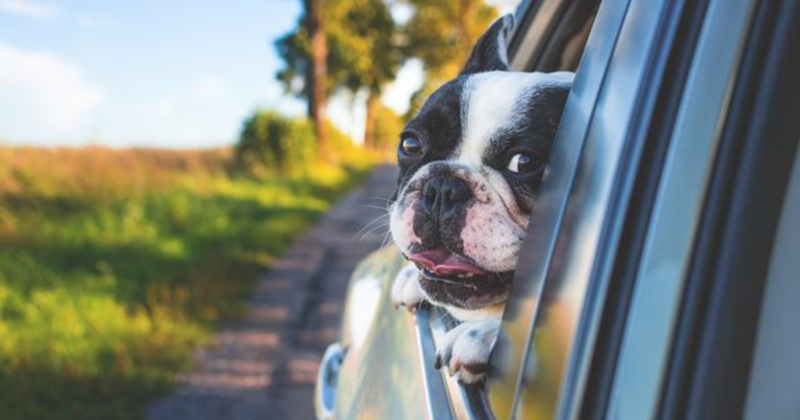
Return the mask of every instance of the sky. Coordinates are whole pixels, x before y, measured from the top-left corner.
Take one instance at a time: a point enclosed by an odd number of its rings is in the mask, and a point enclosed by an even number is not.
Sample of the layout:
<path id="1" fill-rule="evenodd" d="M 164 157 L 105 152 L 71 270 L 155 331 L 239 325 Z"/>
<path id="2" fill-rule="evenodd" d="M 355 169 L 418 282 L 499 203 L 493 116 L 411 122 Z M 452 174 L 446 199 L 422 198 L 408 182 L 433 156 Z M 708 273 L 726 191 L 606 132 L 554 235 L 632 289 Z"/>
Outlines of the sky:
<path id="1" fill-rule="evenodd" d="M 275 75 L 282 65 L 274 47 L 275 40 L 296 26 L 301 12 L 300 0 L 148 0 L 126 1 L 89 0 L 0 0 L 0 144 L 47 146 L 78 146 L 91 145 L 181 148 L 217 147 L 232 144 L 238 135 L 244 118 L 258 108 L 273 108 L 289 115 L 302 115 L 306 107 L 301 100 L 286 96 Z M 410 95 L 422 85 L 422 63 L 410 60 L 400 71 L 395 82 L 384 89 L 383 102 L 398 112 L 405 112 Z M 363 98 L 339 95 L 329 100 L 328 113 L 331 121 L 357 140 L 363 135 Z M 400 19 L 409 12 L 397 8 L 392 12 Z M 516 0 L 493 0 L 504 4 Z"/>
<path id="2" fill-rule="evenodd" d="M 232 144 L 239 132 L 242 120 L 256 108 L 276 108 L 290 115 L 301 115 L 305 109 L 303 101 L 285 96 L 274 76 L 281 65 L 274 48 L 274 40 L 294 27 L 300 15 L 300 0 L 245 0 L 211 1 L 207 0 L 135 1 L 79 0 L 0 0 L 0 143 L 50 146 L 100 144 L 115 147 L 133 146 L 182 148 L 211 147 Z M 333 120 L 357 137 L 360 112 L 353 112 L 353 98 L 338 97 L 333 99 L 329 111 Z M 385 101 L 402 110 L 409 95 L 421 81 L 412 64 L 401 73 L 406 89 L 390 88 Z"/>

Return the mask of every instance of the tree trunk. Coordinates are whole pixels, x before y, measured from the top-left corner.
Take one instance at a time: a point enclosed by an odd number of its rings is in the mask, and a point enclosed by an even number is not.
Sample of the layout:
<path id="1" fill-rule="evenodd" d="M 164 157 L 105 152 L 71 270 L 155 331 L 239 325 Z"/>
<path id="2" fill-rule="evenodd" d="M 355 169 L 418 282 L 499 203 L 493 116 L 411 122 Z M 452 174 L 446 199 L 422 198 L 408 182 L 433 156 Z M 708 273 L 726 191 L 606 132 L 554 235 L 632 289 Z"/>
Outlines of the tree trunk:
<path id="1" fill-rule="evenodd" d="M 313 122 L 321 154 L 326 157 L 329 151 L 327 141 L 325 108 L 327 77 L 327 48 L 322 11 L 322 0 L 304 0 L 307 30 L 311 44 L 311 51 L 310 64 L 307 70 L 306 78 L 308 113 L 309 117 Z"/>
<path id="2" fill-rule="evenodd" d="M 368 97 L 366 103 L 365 129 L 364 132 L 364 147 L 372 149 L 377 149 L 377 139 L 375 139 L 378 108 L 380 105 L 380 99 L 378 95 L 371 92 Z"/>

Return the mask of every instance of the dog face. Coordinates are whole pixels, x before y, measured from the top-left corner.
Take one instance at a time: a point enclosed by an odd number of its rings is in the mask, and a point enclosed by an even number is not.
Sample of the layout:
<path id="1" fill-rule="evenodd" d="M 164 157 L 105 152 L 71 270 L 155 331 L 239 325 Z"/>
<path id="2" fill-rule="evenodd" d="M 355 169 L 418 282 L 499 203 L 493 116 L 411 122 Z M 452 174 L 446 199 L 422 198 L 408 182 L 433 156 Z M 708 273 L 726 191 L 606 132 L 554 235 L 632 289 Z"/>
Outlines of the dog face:
<path id="1" fill-rule="evenodd" d="M 572 81 L 572 73 L 525 73 L 509 71 L 506 55 L 506 42 L 513 27 L 513 18 L 509 15 L 495 22 L 479 41 L 460 75 L 437 90 L 404 129 L 398 151 L 398 161 L 401 170 L 397 189 L 390 208 L 390 228 L 394 240 L 406 257 L 417 265 L 421 273 L 419 283 L 424 294 L 433 303 L 460 309 L 474 310 L 502 304 L 506 300 L 520 249 L 527 231 L 529 215 L 533 209 L 549 152 Z"/>

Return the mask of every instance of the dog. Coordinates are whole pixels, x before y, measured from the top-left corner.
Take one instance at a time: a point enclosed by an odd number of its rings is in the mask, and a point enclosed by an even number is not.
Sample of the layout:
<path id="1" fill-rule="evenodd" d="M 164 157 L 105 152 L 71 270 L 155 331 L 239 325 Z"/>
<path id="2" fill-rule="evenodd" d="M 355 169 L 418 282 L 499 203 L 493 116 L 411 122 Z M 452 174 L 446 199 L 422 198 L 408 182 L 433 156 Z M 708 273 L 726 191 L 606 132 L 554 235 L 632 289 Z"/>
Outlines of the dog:
<path id="1" fill-rule="evenodd" d="M 461 73 L 432 94 L 401 133 L 398 154 L 400 173 L 395 193 L 390 202 L 390 231 L 395 244 L 412 264 L 401 270 L 390 289 L 393 304 L 414 308 L 423 301 L 442 307 L 462 323 L 448 332 L 437 350 L 436 368 L 444 366 L 464 384 L 479 383 L 487 373 L 490 354 L 496 340 L 519 254 L 537 198 L 540 184 L 547 173 L 545 165 L 573 79 L 571 72 L 531 73 L 510 71 L 507 54 L 508 42 L 514 27 L 514 16 L 507 15 L 497 20 L 479 39 Z"/>

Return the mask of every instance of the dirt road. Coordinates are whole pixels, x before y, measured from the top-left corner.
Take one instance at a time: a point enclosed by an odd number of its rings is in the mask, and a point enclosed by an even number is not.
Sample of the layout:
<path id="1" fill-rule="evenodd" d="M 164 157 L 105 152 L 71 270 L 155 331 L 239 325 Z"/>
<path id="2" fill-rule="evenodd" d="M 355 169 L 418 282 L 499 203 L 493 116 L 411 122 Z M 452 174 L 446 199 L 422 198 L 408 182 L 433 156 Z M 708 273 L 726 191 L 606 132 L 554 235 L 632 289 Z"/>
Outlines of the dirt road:
<path id="1" fill-rule="evenodd" d="M 180 377 L 181 385 L 174 394 L 152 405 L 147 411 L 148 420 L 238 420 L 255 419 L 306 420 L 313 419 L 313 389 L 319 362 L 326 346 L 337 338 L 342 302 L 349 277 L 354 267 L 361 259 L 380 246 L 385 237 L 386 228 L 362 231 L 366 224 L 385 213 L 386 198 L 391 194 L 396 178 L 396 170 L 390 166 L 381 166 L 376 169 L 365 183 L 339 202 L 311 230 L 301 237 L 259 282 L 242 319 L 227 324 L 214 336 L 211 346 L 198 352 L 196 369 Z"/>

